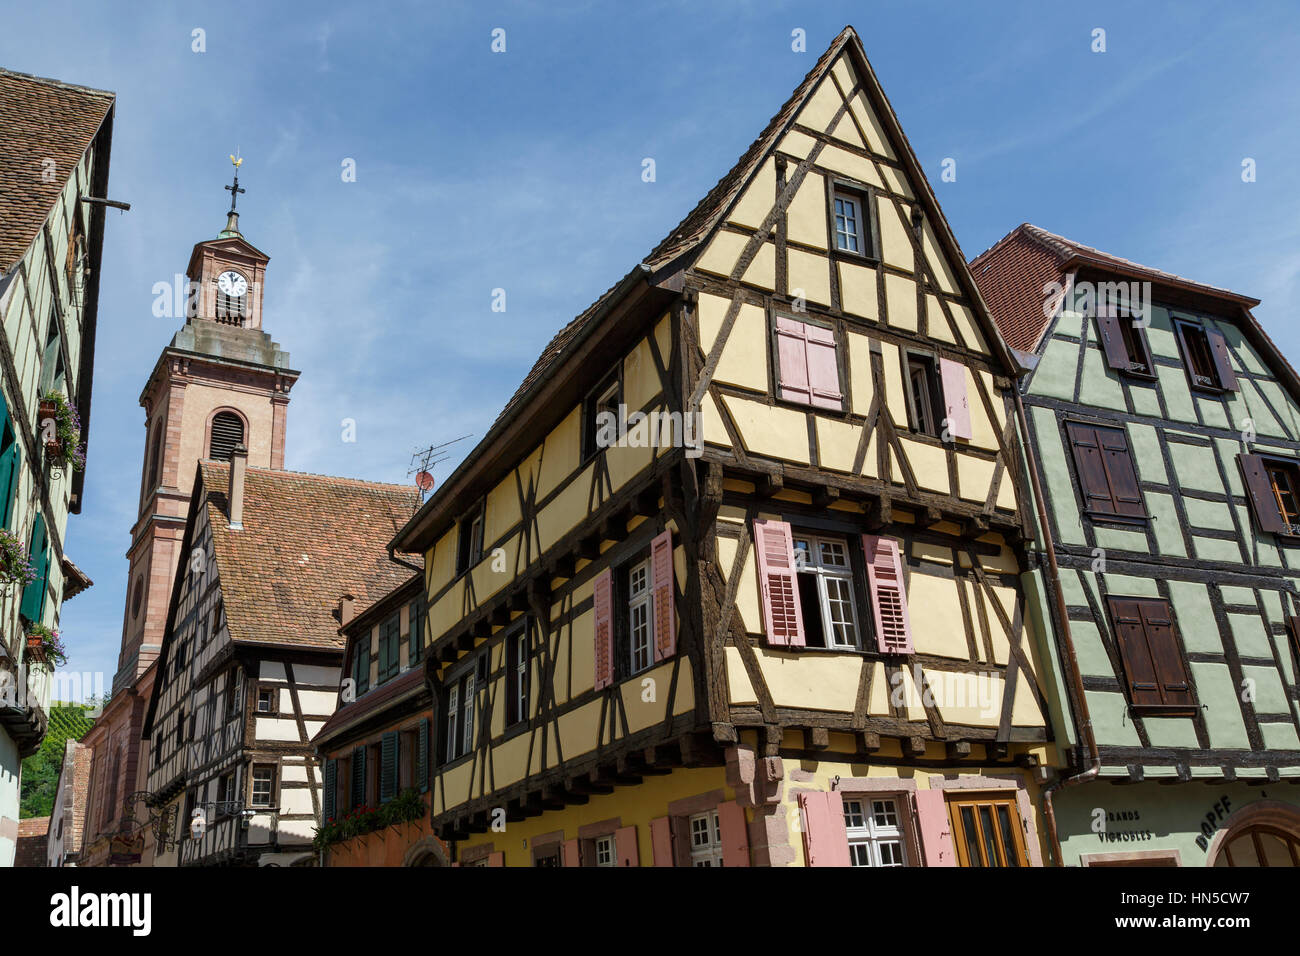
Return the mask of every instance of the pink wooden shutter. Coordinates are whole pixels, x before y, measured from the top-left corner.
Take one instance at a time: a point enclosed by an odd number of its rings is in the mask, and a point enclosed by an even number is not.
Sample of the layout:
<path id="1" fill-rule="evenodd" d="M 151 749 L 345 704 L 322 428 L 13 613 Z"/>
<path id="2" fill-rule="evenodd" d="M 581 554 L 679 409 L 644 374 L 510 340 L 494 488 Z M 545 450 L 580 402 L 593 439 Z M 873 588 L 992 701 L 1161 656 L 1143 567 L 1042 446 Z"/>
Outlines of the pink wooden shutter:
<path id="1" fill-rule="evenodd" d="M 813 792 L 797 794 L 802 817 L 803 840 L 808 867 L 846 867 L 851 865 L 844 819 L 842 795 L 838 792 Z"/>
<path id="2" fill-rule="evenodd" d="M 913 797 L 925 866 L 957 866 L 956 858 L 947 807 L 942 790 L 916 790 Z"/>
<path id="3" fill-rule="evenodd" d="M 650 822 L 653 863 L 654 867 L 671 867 L 675 865 L 672 841 L 671 825 L 670 818 L 666 817 L 653 818 Z"/>
<path id="4" fill-rule="evenodd" d="M 615 830 L 615 844 L 617 859 L 617 865 L 621 867 L 639 867 L 639 859 L 636 829 L 633 825 Z"/>
<path id="5" fill-rule="evenodd" d="M 504 867 L 504 851 L 497 851 L 489 854 L 487 866 L 490 867 Z"/>
<path id="6" fill-rule="evenodd" d="M 873 535 L 863 535 L 863 546 L 866 559 L 868 583 L 871 596 L 878 651 L 891 654 L 909 654 L 914 652 L 901 559 L 898 542 L 892 539 Z"/>
<path id="7" fill-rule="evenodd" d="M 791 530 L 788 522 L 761 519 L 754 522 L 755 540 L 760 582 L 760 591 L 768 644 L 774 646 L 805 646 L 805 641 L 801 609 L 797 584 Z"/>
<path id="8" fill-rule="evenodd" d="M 563 867 L 581 867 L 580 843 L 578 839 L 565 840 L 563 846 Z"/>
<path id="9" fill-rule="evenodd" d="M 803 323 L 788 318 L 778 317 L 776 323 L 778 346 L 778 382 L 781 398 L 811 404 L 812 396 L 808 373 L 807 347 Z"/>
<path id="10" fill-rule="evenodd" d="M 656 663 L 672 657 L 676 649 L 676 630 L 674 606 L 675 591 L 672 534 L 670 530 L 666 530 L 653 539 L 651 546 L 651 567 L 654 622 L 654 659 Z"/>
<path id="11" fill-rule="evenodd" d="M 971 419 L 968 401 L 966 379 L 966 368 L 963 364 L 944 358 L 940 358 L 940 368 L 946 411 L 947 428 L 951 437 L 968 439 L 972 437 Z"/>
<path id="12" fill-rule="evenodd" d="M 843 406 L 838 363 L 836 359 L 836 344 L 833 330 L 809 324 L 804 325 L 809 382 L 811 391 L 811 405 L 839 410 Z"/>
<path id="13" fill-rule="evenodd" d="M 1238 382 L 1232 367 L 1225 338 L 1218 330 L 1206 328 L 1206 335 L 1221 387 L 1227 390 L 1235 391 L 1239 389 Z"/>
<path id="14" fill-rule="evenodd" d="M 595 580 L 593 597 L 594 607 L 594 659 L 595 689 L 600 690 L 609 686 L 613 683 L 612 602 L 612 571 L 606 568 Z"/>
<path id="15" fill-rule="evenodd" d="M 723 858 L 724 868 L 739 867 L 746 867 L 750 866 L 747 827 L 745 812 L 735 800 L 718 804 L 719 826 L 721 831 Z"/>

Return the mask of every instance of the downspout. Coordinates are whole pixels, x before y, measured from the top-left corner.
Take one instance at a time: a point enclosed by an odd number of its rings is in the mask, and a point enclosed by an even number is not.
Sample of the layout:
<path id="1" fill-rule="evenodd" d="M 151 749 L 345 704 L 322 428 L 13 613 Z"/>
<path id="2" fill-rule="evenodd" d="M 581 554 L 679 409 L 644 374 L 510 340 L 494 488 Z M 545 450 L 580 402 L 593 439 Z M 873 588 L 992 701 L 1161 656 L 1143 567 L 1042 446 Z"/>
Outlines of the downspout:
<path id="1" fill-rule="evenodd" d="M 1061 588 L 1059 567 L 1053 541 L 1050 534 L 1044 495 L 1036 458 L 1030 447 L 1031 438 L 1027 418 L 1018 385 L 1013 383 L 1016 414 L 1024 438 L 1027 461 L 1040 529 L 1048 561 L 1051 589 L 1054 594 L 1067 667 L 1077 705 L 1075 709 L 1076 726 L 1081 740 L 1087 749 L 1088 766 L 1082 772 L 1050 783 L 1042 790 L 1043 808 L 1053 858 L 1058 866 L 1063 866 L 1062 852 L 1053 803 L 1054 794 L 1058 790 L 1092 781 L 1100 774 L 1101 762 L 1070 627 L 1068 611 Z"/>
<path id="2" fill-rule="evenodd" d="M 395 546 L 391 544 L 388 548 L 388 558 L 395 563 L 403 566 L 417 572 L 424 573 L 425 569 L 423 565 L 414 565 L 396 556 Z"/>

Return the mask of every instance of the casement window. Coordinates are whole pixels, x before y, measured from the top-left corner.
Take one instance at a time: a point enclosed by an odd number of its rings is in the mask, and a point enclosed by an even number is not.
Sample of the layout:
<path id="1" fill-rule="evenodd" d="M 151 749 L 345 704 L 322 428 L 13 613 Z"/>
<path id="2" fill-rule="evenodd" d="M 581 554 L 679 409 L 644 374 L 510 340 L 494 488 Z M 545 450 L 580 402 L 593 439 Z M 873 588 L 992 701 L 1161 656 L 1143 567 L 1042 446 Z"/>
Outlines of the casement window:
<path id="1" fill-rule="evenodd" d="M 252 772 L 250 805 L 254 807 L 269 807 L 273 806 L 276 777 L 276 767 L 267 765 L 255 765 Z"/>
<path id="2" fill-rule="evenodd" d="M 3 395 L 0 393 L 0 527 L 12 530 L 19 477 L 21 473 L 21 452 L 13 425 Z"/>
<path id="3" fill-rule="evenodd" d="M 948 799 L 953 829 L 953 840 L 957 851 L 958 865 L 965 867 L 1023 867 L 1028 865 L 1022 824 L 1014 798 L 983 795 Z"/>
<path id="4" fill-rule="evenodd" d="M 622 400 L 622 386 L 618 369 L 615 369 L 588 395 L 583 404 L 582 458 L 584 462 L 591 458 L 600 450 L 616 441 L 620 418 L 619 411 Z"/>
<path id="5" fill-rule="evenodd" d="M 946 358 L 937 358 L 933 355 L 905 350 L 903 358 L 906 381 L 906 395 L 910 425 L 914 431 L 937 438 L 956 439 L 970 439 L 973 435 L 967 385 L 967 369 L 963 364 Z"/>
<path id="6" fill-rule="evenodd" d="M 457 575 L 461 574 L 473 567 L 481 560 L 483 548 L 484 519 L 482 503 L 460 520 L 457 559 Z"/>
<path id="7" fill-rule="evenodd" d="M 619 569 L 606 568 L 593 581 L 593 642 L 595 689 L 599 690 L 672 657 L 676 652 L 675 583 L 672 532 L 666 529 L 651 540 L 648 558 L 642 557 Z M 615 651 L 616 643 L 623 650 Z"/>
<path id="8" fill-rule="evenodd" d="M 527 719 L 529 715 L 529 693 L 530 689 L 529 672 L 530 662 L 528 621 L 525 617 L 523 625 L 517 631 L 506 638 L 507 724 L 511 725 Z"/>
<path id="9" fill-rule="evenodd" d="M 225 685 L 226 707 L 226 716 L 228 719 L 238 716 L 240 700 L 238 693 L 239 680 L 237 671 L 232 670 L 227 673 Z"/>
<path id="10" fill-rule="evenodd" d="M 370 665 L 370 632 L 368 631 L 357 637 L 353 650 L 353 670 L 352 675 L 356 698 L 369 691 Z"/>
<path id="11" fill-rule="evenodd" d="M 844 405 L 834 329 L 777 315 L 775 322 L 778 397 L 784 400 L 815 407 L 840 410 Z"/>
<path id="12" fill-rule="evenodd" d="M 475 715 L 474 710 L 477 662 L 449 679 L 446 694 L 446 735 L 444 743 L 445 762 L 450 762 L 470 752 L 473 748 Z"/>
<path id="13" fill-rule="evenodd" d="M 843 798 L 843 813 L 851 867 L 898 867 L 907 866 L 906 836 L 897 796 Z"/>
<path id="14" fill-rule="evenodd" d="M 617 867 L 617 859 L 615 853 L 615 841 L 614 834 L 597 837 L 594 841 L 594 861 L 596 867 Z"/>
<path id="15" fill-rule="evenodd" d="M 912 429 L 937 438 L 941 434 L 939 412 L 942 402 L 939 380 L 933 359 L 927 356 L 908 353 L 906 358 L 909 405 Z"/>
<path id="16" fill-rule="evenodd" d="M 257 701 L 256 708 L 258 714 L 267 715 L 273 715 L 277 713 L 277 706 L 278 690 L 274 687 L 259 686 L 257 693 Z"/>
<path id="17" fill-rule="evenodd" d="M 223 805 L 220 810 L 221 815 L 230 815 L 235 812 L 230 805 L 236 803 L 236 774 L 232 771 L 219 777 L 217 801 Z"/>
<path id="18" fill-rule="evenodd" d="M 808 559 L 796 557 L 793 534 L 788 523 L 775 520 L 755 520 L 754 533 L 764 625 L 768 646 L 809 647 L 810 626 L 820 631 L 819 646 L 861 647 L 865 642 L 857 637 L 860 628 L 848 556 L 848 541 L 799 533 L 803 553 L 813 555 Z M 914 653 L 899 542 L 882 536 L 864 535 L 860 539 L 877 651 L 888 654 Z"/>
<path id="19" fill-rule="evenodd" d="M 1195 697 L 1168 602 L 1162 599 L 1111 596 L 1107 600 L 1124 668 L 1130 703 L 1136 713 L 1169 714 L 1195 714 L 1196 708 Z"/>
<path id="20" fill-rule="evenodd" d="M 717 809 L 690 816 L 688 821 L 690 840 L 690 866 L 695 867 L 723 867 L 723 848 L 721 826 Z"/>
<path id="21" fill-rule="evenodd" d="M 1108 366 L 1123 374 L 1141 378 L 1155 379 L 1155 369 L 1144 329 L 1136 324 L 1137 319 L 1129 308 L 1103 301 L 1096 306 L 1098 334 Z"/>
<path id="22" fill-rule="evenodd" d="M 62 391 L 65 376 L 59 328 L 53 304 L 52 306 L 46 343 L 42 355 L 40 375 L 40 388 L 42 395 L 52 389 Z"/>
<path id="23" fill-rule="evenodd" d="M 397 675 L 400 669 L 400 614 L 394 613 L 379 626 L 378 643 L 378 670 L 377 683 L 381 684 Z"/>
<path id="24" fill-rule="evenodd" d="M 1070 421 L 1065 426 L 1078 476 L 1084 511 L 1093 517 L 1132 522 L 1148 520 L 1130 447 L 1124 429 Z"/>
<path id="25" fill-rule="evenodd" d="M 1175 319 L 1173 324 L 1189 380 L 1193 388 L 1212 391 L 1235 391 L 1239 388 L 1236 376 L 1233 370 L 1225 338 L 1218 330 L 1185 319 Z"/>
<path id="26" fill-rule="evenodd" d="M 652 640 L 651 627 L 650 560 L 646 559 L 633 566 L 627 573 L 628 619 L 630 654 L 630 676 L 638 673 L 650 666 Z"/>
<path id="27" fill-rule="evenodd" d="M 412 668 L 422 660 L 423 652 L 423 640 L 425 609 L 423 598 L 418 598 L 409 604 L 408 609 L 409 630 L 408 647 L 408 663 Z"/>
<path id="28" fill-rule="evenodd" d="M 1253 454 L 1242 454 L 1238 456 L 1256 523 L 1261 531 L 1286 536 L 1300 536 L 1300 462 L 1292 459 Z"/>
<path id="29" fill-rule="evenodd" d="M 864 254 L 866 249 L 866 235 L 864 227 L 864 204 L 859 194 L 853 194 L 836 189 L 833 194 L 833 213 L 834 217 L 836 248 L 846 252 Z"/>
<path id="30" fill-rule="evenodd" d="M 848 542 L 841 538 L 805 535 L 795 532 L 793 542 L 797 584 L 803 617 L 805 645 L 811 647 L 840 648 L 855 648 L 859 646 L 857 612 Z"/>

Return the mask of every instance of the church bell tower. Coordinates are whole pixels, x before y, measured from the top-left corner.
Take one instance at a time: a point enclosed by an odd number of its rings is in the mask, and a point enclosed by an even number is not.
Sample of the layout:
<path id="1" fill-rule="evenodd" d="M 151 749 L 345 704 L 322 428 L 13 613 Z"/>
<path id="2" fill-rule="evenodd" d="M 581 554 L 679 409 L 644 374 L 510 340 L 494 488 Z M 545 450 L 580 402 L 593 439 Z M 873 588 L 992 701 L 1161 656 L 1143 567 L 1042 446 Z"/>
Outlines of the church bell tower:
<path id="1" fill-rule="evenodd" d="M 263 281 L 269 257 L 247 241 L 240 231 L 237 198 L 245 191 L 238 185 L 239 160 L 232 159 L 236 167 L 225 228 L 214 238 L 195 244 L 186 270 L 189 292 L 186 321 L 163 351 L 139 399 L 145 411 L 145 437 L 138 516 L 131 533 L 130 566 L 120 657 L 112 691 L 133 685 L 160 653 L 173 582 L 178 563 L 197 463 L 201 459 L 228 459 L 237 444 L 247 447 L 249 467 L 283 468 L 288 396 L 300 373 L 290 368 L 289 355 L 263 331 Z"/>

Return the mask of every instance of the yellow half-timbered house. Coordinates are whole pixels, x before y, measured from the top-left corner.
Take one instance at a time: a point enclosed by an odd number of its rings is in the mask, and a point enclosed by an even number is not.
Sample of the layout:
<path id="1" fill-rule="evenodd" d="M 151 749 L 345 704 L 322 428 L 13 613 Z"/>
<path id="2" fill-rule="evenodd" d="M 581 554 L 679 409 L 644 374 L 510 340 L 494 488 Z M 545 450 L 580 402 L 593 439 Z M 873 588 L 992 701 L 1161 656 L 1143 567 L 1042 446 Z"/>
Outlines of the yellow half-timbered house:
<path id="1" fill-rule="evenodd" d="M 1044 601 L 1027 575 L 1024 541 L 1034 533 L 1011 382 L 1017 367 L 991 323 L 937 202 L 852 29 L 846 27 L 733 169 L 648 257 L 556 336 L 478 447 L 392 541 L 396 550 L 425 554 L 425 667 L 433 694 L 432 825 L 458 865 L 1035 865 L 1041 862 L 1038 789 L 1060 757 L 1050 735 Z"/>

